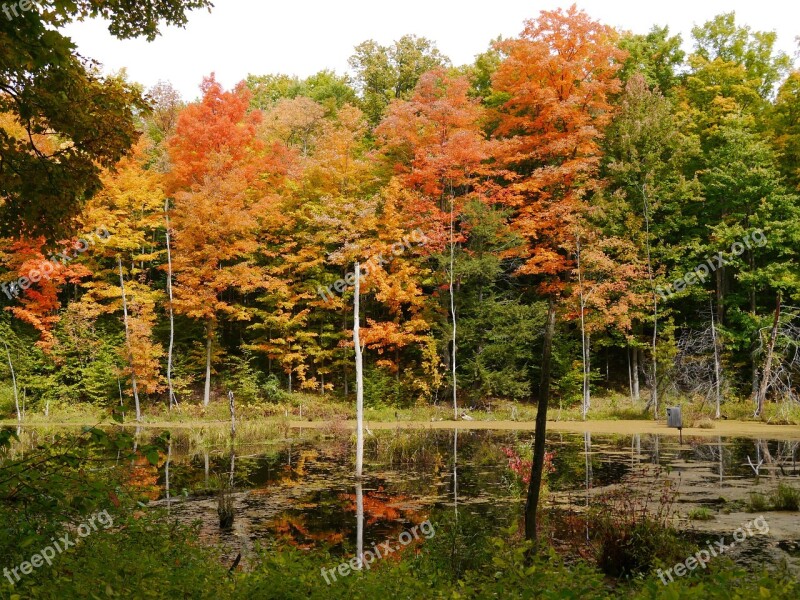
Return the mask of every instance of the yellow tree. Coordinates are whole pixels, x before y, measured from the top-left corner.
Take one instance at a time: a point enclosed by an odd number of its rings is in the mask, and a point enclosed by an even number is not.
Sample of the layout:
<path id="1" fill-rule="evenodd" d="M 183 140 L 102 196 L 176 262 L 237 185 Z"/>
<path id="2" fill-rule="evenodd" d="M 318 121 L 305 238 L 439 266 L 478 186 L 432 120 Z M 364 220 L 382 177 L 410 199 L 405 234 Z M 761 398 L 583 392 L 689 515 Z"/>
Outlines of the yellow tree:
<path id="1" fill-rule="evenodd" d="M 157 286 L 158 267 L 163 262 L 165 251 L 157 236 L 163 225 L 163 203 L 165 198 L 161 174 L 147 166 L 152 149 L 150 140 L 143 136 L 136 145 L 132 155 L 120 161 L 115 172 L 103 173 L 103 190 L 88 203 L 82 218 L 85 230 L 100 229 L 108 231 L 108 238 L 104 244 L 87 253 L 87 262 L 93 273 L 92 279 L 82 283 L 85 292 L 80 301 L 83 313 L 97 316 L 127 311 L 127 342 L 119 351 L 126 366 L 121 374 L 136 382 L 137 391 L 150 395 L 160 394 L 165 389 L 161 363 L 165 351 L 153 332 L 157 319 L 157 308 L 163 301 L 163 293 Z M 120 281 L 119 266 L 123 274 Z"/>

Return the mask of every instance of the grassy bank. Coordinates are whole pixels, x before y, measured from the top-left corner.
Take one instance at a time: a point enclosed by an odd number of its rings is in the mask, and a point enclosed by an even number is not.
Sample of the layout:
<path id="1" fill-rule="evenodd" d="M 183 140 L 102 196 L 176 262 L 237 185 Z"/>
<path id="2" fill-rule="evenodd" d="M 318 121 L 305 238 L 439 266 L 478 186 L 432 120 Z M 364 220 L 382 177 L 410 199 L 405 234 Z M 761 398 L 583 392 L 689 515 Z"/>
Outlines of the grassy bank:
<path id="1" fill-rule="evenodd" d="M 297 393 L 285 395 L 282 401 L 237 404 L 236 409 L 237 420 L 241 423 L 255 422 L 281 429 L 304 422 L 343 424 L 356 418 L 354 402 L 345 402 L 336 396 Z M 750 401 L 731 401 L 723 404 L 721 420 L 713 418 L 714 408 L 707 404 L 686 399 L 661 406 L 682 406 L 684 426 L 689 430 L 711 430 L 721 433 L 732 428 L 726 423 L 741 422 L 775 425 L 800 425 L 800 407 L 787 408 L 781 405 L 767 404 L 763 416 L 754 418 Z M 153 427 L 183 427 L 224 426 L 231 421 L 227 401 L 214 400 L 206 408 L 199 403 L 184 402 L 172 412 L 162 405 L 144 407 L 141 425 Z M 629 397 L 614 396 L 593 399 L 588 422 L 629 421 L 642 421 L 642 432 L 653 429 L 644 423 L 664 422 L 663 407 L 657 422 L 651 410 L 645 410 L 645 402 L 632 402 Z M 536 409 L 534 403 L 517 403 L 501 400 L 487 400 L 479 406 L 464 406 L 459 409 L 460 419 L 467 427 L 472 422 L 495 422 L 526 423 L 535 421 Z M 371 423 L 424 422 L 446 422 L 454 420 L 452 405 L 425 405 L 404 408 L 385 405 L 366 406 L 365 419 Z M 110 411 L 83 405 L 52 406 L 48 416 L 40 412 L 27 412 L 24 423 L 29 426 L 41 426 L 50 424 L 84 426 L 109 420 Z M 579 407 L 554 405 L 548 415 L 553 423 L 583 422 Z M 11 406 L 0 406 L 0 426 L 16 425 L 16 415 Z M 123 423 L 132 426 L 136 424 L 133 414 L 129 411 L 123 414 Z"/>

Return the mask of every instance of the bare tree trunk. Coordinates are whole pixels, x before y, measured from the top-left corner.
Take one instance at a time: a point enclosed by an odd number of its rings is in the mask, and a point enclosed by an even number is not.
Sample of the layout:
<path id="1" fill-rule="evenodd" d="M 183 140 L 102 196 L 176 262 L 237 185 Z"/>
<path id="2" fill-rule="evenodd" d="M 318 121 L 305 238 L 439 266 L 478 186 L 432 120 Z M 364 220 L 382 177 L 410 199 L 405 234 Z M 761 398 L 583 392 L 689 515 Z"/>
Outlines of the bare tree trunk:
<path id="1" fill-rule="evenodd" d="M 720 408 L 721 403 L 720 384 L 721 373 L 716 331 L 713 307 L 713 302 L 711 308 L 712 341 L 714 348 L 715 378 L 715 385 L 716 407 L 715 418 L 719 419 L 721 415 Z"/>
<path id="2" fill-rule="evenodd" d="M 177 399 L 174 393 L 172 378 L 174 338 L 174 323 L 173 300 L 172 277 L 172 269 L 170 239 L 169 204 L 169 199 L 165 204 L 166 234 L 166 246 L 168 262 L 168 272 L 167 287 L 169 303 L 170 335 L 169 341 L 167 374 L 169 401 L 169 406 L 170 410 L 178 405 Z"/>
<path id="3" fill-rule="evenodd" d="M 121 382 L 119 376 L 117 378 L 118 383 L 118 387 L 120 399 L 120 404 L 121 414 L 123 422 L 125 417 L 124 408 L 123 391 L 122 393 Z M 49 406 L 49 402 L 48 400 L 48 404 Z"/>
<path id="4" fill-rule="evenodd" d="M 591 402 L 591 395 L 590 378 L 591 370 L 590 355 L 591 341 L 590 334 L 586 332 L 585 339 L 585 350 L 583 382 L 583 419 L 586 420 Z"/>
<path id="5" fill-rule="evenodd" d="M 767 349 L 767 353 L 756 403 L 757 407 L 754 416 L 758 416 L 762 415 L 766 394 L 768 389 L 771 372 L 774 349 L 778 330 L 781 308 L 781 294 L 779 291 L 776 296 L 776 307 L 773 325 Z"/>
<path id="6" fill-rule="evenodd" d="M 453 399 L 454 415 L 454 419 L 458 420 L 457 388 L 456 367 L 456 315 L 454 303 L 454 230 L 453 199 L 451 196 L 450 233 L 450 271 L 449 276 L 450 305 L 452 322 L 452 358 L 451 362 L 452 370 Z"/>
<path id="7" fill-rule="evenodd" d="M 653 377 L 652 381 L 651 400 L 654 412 L 654 418 L 658 419 L 658 388 L 657 365 L 657 344 L 658 322 L 658 306 L 657 293 L 654 285 L 652 263 L 650 247 L 649 214 L 649 206 L 646 191 L 646 186 L 642 185 L 642 190 L 644 201 L 644 212 L 646 227 L 646 245 L 647 251 L 648 273 L 650 283 L 653 295 L 653 312 L 654 316 L 652 346 L 652 373 Z"/>
<path id="8" fill-rule="evenodd" d="M 124 326 L 125 330 L 129 362 L 131 368 L 132 386 L 135 404 L 136 421 L 140 423 L 141 419 L 140 405 L 138 393 L 138 389 L 133 356 L 130 339 L 130 335 L 128 323 L 127 301 L 125 291 L 123 273 L 122 268 L 121 257 L 118 256 L 118 264 L 123 305 Z"/>
<path id="9" fill-rule="evenodd" d="M 639 364 L 639 350 L 635 346 L 632 350 L 632 355 L 633 391 L 633 396 L 635 401 L 640 400 Z"/>
<path id="10" fill-rule="evenodd" d="M 363 450 L 364 446 L 363 427 L 363 363 L 362 350 L 360 340 L 360 264 L 356 261 L 355 266 L 354 318 L 353 335 L 355 354 L 356 384 L 357 434 L 356 463 L 356 476 L 361 479 L 363 470 Z"/>
<path id="11" fill-rule="evenodd" d="M 580 315 L 582 354 L 583 385 L 582 394 L 582 419 L 586 420 L 589 407 L 590 398 L 589 381 L 589 349 L 585 323 L 585 311 L 586 299 L 584 294 L 582 273 L 581 268 L 581 247 L 579 234 L 576 235 L 577 261 L 577 269 L 579 289 Z"/>
<path id="12" fill-rule="evenodd" d="M 4 344 L 7 355 L 8 362 L 12 378 L 13 391 L 14 395 L 16 414 L 17 412 L 18 427 L 22 422 L 22 413 L 20 409 L 16 379 L 9 348 L 6 342 L 4 340 Z"/>
<path id="13" fill-rule="evenodd" d="M 205 381 L 203 407 L 207 407 L 210 402 L 211 380 L 212 341 L 212 326 L 210 320 L 207 324 L 207 337 L 206 368 Z"/>
<path id="14" fill-rule="evenodd" d="M 552 344 L 555 331 L 556 315 L 556 307 L 555 298 L 551 297 L 549 301 L 547 321 L 545 330 L 542 363 L 541 381 L 535 426 L 534 450 L 531 471 L 530 483 L 528 488 L 525 509 L 525 538 L 536 543 L 537 539 L 537 523 L 538 505 L 543 475 L 545 452 L 547 413 L 551 389 L 551 372 Z"/>
<path id="15" fill-rule="evenodd" d="M 631 349 L 627 347 L 626 353 L 627 363 L 629 378 L 629 389 L 631 401 L 633 402 L 633 384 L 632 380 L 631 359 Z"/>
<path id="16" fill-rule="evenodd" d="M 228 394 L 229 402 L 229 408 L 231 419 L 231 439 L 233 442 L 236 432 L 235 406 L 235 401 L 233 392 L 229 390 Z"/>

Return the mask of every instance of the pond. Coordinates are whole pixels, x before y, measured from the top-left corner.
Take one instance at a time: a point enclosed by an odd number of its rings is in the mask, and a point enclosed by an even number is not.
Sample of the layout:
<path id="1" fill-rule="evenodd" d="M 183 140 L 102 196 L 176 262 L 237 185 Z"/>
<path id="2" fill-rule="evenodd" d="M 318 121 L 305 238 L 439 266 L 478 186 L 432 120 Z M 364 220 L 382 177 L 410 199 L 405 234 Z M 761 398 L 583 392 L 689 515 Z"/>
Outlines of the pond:
<path id="1" fill-rule="evenodd" d="M 234 453 L 226 443 L 211 443 L 196 432 L 176 428 L 168 452 L 155 467 L 144 461 L 135 465 L 130 480 L 151 500 L 150 504 L 185 522 L 199 521 L 201 541 L 219 548 L 224 561 L 241 554 L 245 568 L 256 545 L 278 541 L 302 548 L 322 546 L 339 556 L 354 556 L 359 538 L 365 549 L 383 543 L 430 519 L 433 528 L 442 520 L 455 519 L 500 537 L 521 522 L 528 459 L 533 435 L 531 431 L 455 430 L 378 430 L 368 432 L 365 449 L 365 477 L 359 485 L 353 477 L 353 434 L 346 430 L 292 429 L 287 439 L 237 444 Z M 800 489 L 800 440 L 684 436 L 682 444 L 677 437 L 652 434 L 621 435 L 555 432 L 548 434 L 547 450 L 552 453 L 546 508 L 550 538 L 565 540 L 569 515 L 581 515 L 604 502 L 607 494 L 619 489 L 646 492 L 664 480 L 672 483 L 673 524 L 691 538 L 700 540 L 729 535 L 744 523 L 763 515 L 769 524 L 769 536 L 754 537 L 730 554 L 739 563 L 786 560 L 800 571 L 800 512 L 750 512 L 752 493 L 769 493 L 782 481 Z M 218 488 L 231 482 L 235 517 L 232 529 L 220 531 L 217 512 Z M 691 513 L 702 515 L 703 520 L 686 518 Z M 585 522 L 587 538 L 592 519 Z"/>

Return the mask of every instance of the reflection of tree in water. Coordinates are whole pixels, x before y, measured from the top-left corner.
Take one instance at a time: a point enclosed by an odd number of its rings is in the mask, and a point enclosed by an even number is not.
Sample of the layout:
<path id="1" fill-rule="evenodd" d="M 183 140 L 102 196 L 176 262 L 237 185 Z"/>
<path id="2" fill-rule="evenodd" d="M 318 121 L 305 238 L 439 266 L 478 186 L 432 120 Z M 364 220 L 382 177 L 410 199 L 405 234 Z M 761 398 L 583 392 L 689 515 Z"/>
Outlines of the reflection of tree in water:
<path id="1" fill-rule="evenodd" d="M 728 441 L 731 455 L 729 475 L 748 476 L 752 477 L 768 475 L 773 476 L 795 476 L 800 475 L 800 466 L 798 460 L 800 453 L 800 442 L 789 440 L 772 440 L 735 438 Z"/>
<path id="2" fill-rule="evenodd" d="M 157 500 L 161 494 L 161 489 L 158 483 L 159 475 L 158 467 L 150 463 L 146 457 L 142 456 L 137 456 L 131 465 L 127 479 L 127 483 L 145 497 L 151 500 Z"/>
<path id="3" fill-rule="evenodd" d="M 358 493 L 339 493 L 329 494 L 323 491 L 305 503 L 297 504 L 274 520 L 271 527 L 279 539 L 296 547 L 306 549 L 318 546 L 342 546 L 350 537 L 351 532 L 355 532 L 358 513 Z M 382 486 L 375 490 L 363 490 L 362 499 L 365 526 L 367 530 L 363 547 L 368 550 L 372 542 L 382 542 L 397 536 L 408 527 L 421 523 L 425 518 L 421 512 L 412 506 L 411 498 L 404 495 L 388 493 Z M 316 508 L 313 512 L 306 510 L 311 507 Z"/>

